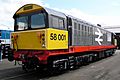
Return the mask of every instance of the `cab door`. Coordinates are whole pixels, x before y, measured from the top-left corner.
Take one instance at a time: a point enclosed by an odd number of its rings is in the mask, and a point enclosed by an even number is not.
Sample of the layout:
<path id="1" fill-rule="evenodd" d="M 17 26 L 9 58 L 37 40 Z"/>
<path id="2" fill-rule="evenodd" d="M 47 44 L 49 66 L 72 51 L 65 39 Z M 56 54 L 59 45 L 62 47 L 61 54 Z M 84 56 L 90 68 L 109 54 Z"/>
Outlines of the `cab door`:
<path id="1" fill-rule="evenodd" d="M 69 17 L 67 17 L 67 23 L 68 35 L 68 45 L 71 46 L 72 46 L 72 19 Z"/>

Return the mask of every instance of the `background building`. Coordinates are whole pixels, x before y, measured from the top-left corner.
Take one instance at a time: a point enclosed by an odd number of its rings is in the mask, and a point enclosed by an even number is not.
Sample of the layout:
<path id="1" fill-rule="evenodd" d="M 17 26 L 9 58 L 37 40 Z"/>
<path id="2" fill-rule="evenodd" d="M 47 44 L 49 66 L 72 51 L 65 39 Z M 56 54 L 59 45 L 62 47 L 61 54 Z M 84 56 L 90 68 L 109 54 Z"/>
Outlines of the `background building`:
<path id="1" fill-rule="evenodd" d="M 104 26 L 103 28 L 110 31 L 115 33 L 116 35 L 115 39 L 116 38 L 117 39 L 117 43 L 116 43 L 118 47 L 119 50 L 120 48 L 120 25 L 116 26 Z"/>

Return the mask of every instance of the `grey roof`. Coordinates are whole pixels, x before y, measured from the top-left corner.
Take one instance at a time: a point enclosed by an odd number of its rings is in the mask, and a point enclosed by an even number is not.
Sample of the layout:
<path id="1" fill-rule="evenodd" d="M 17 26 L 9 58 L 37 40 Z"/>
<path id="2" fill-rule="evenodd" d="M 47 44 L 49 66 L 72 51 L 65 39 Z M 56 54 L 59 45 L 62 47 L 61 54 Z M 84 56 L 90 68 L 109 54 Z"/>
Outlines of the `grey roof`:
<path id="1" fill-rule="evenodd" d="M 44 8 L 48 14 L 57 16 L 62 18 L 66 18 L 66 15 L 64 13 L 51 9 L 44 7 Z"/>
<path id="2" fill-rule="evenodd" d="M 104 26 L 103 28 L 109 31 L 116 33 L 120 33 L 120 26 L 118 25 L 114 26 Z"/>

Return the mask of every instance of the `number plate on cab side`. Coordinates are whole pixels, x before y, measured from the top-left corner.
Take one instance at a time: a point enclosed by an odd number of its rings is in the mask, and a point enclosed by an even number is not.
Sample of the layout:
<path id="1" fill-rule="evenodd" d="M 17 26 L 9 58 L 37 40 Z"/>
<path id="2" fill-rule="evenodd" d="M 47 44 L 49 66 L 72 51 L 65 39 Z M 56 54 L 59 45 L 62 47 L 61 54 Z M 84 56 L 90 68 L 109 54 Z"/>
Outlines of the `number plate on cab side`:
<path id="1" fill-rule="evenodd" d="M 47 44 L 46 45 L 47 49 L 51 50 L 52 49 L 68 49 L 68 31 L 64 30 L 52 29 L 50 28 L 46 30 L 46 39 L 47 43 L 46 41 Z"/>

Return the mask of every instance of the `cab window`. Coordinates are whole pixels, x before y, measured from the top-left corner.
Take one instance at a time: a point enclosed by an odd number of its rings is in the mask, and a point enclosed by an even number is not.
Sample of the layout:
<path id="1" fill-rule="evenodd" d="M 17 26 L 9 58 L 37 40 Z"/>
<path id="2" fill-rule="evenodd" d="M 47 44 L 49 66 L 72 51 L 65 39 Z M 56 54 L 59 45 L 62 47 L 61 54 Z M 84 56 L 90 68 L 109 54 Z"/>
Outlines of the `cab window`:
<path id="1" fill-rule="evenodd" d="M 31 16 L 31 26 L 32 30 L 34 28 L 41 28 L 45 27 L 45 19 L 44 14 L 38 13 L 40 14 L 35 14 Z"/>
<path id="2" fill-rule="evenodd" d="M 47 18 L 46 13 L 45 13 L 41 11 L 40 13 L 40 11 L 38 12 L 30 13 L 26 14 L 22 14 L 14 16 L 15 22 L 15 28 L 14 26 L 15 31 L 20 31 L 27 30 L 31 30 L 34 29 L 32 30 L 37 29 L 44 28 L 48 26 L 47 23 Z"/>
<path id="3" fill-rule="evenodd" d="M 26 16 L 22 17 L 20 17 L 16 19 L 17 23 L 16 28 L 17 26 L 17 30 L 23 30 L 28 29 L 28 17 Z"/>

